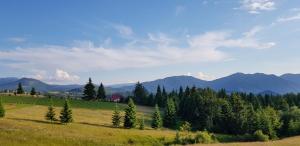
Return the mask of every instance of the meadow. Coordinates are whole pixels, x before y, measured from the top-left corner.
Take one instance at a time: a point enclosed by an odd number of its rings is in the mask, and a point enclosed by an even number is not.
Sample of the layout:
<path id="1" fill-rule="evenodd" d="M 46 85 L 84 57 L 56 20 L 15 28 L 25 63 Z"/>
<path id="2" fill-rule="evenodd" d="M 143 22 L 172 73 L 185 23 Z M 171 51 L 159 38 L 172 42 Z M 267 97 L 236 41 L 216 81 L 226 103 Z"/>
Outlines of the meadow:
<path id="1" fill-rule="evenodd" d="M 74 122 L 68 125 L 64 125 L 57 123 L 52 124 L 44 119 L 45 114 L 50 100 L 46 98 L 39 98 L 28 96 L 2 96 L 2 100 L 5 106 L 6 112 L 6 117 L 0 120 L 0 136 L 1 146 L 20 145 L 28 145 L 32 146 L 37 145 L 64 145 L 68 146 L 85 145 L 154 145 L 161 145 L 173 141 L 176 131 L 167 129 L 154 130 L 150 128 L 150 121 L 153 108 L 141 106 L 137 106 L 138 113 L 138 117 L 144 115 L 145 119 L 146 129 L 144 130 L 135 129 L 113 128 L 111 125 L 111 117 L 115 104 L 108 102 L 95 102 L 91 101 L 69 100 L 72 106 Z M 274 146 L 298 146 L 300 142 L 300 137 L 293 137 L 285 139 L 276 141 L 266 142 L 232 143 L 225 143 L 209 144 L 208 146 Z M 55 107 L 56 115 L 58 116 L 64 100 L 62 99 L 54 99 L 53 102 Z M 120 108 L 123 109 L 127 105 L 119 104 Z"/>

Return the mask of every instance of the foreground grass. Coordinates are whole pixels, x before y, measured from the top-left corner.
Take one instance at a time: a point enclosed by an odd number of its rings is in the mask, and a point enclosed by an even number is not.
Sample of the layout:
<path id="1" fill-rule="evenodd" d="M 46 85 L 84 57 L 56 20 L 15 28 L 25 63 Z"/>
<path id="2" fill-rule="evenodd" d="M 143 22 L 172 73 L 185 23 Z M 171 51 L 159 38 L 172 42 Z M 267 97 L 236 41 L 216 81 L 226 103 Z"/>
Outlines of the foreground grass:
<path id="1" fill-rule="evenodd" d="M 43 119 L 48 107 L 49 99 L 45 98 L 37 98 L 29 96 L 2 96 L 2 100 L 5 102 L 6 117 L 0 120 L 0 145 L 7 146 L 29 145 L 27 146 L 42 145 L 48 146 L 54 145 L 77 146 L 88 145 L 92 146 L 103 145 L 153 145 L 157 146 L 162 145 L 173 140 L 175 136 L 175 131 L 166 129 L 160 130 L 154 130 L 150 128 L 150 121 L 153 108 L 140 106 L 137 107 L 139 117 L 144 114 L 146 126 L 146 130 L 131 129 L 115 128 L 111 127 L 111 117 L 115 104 L 107 102 L 92 102 L 75 100 L 71 100 L 73 111 L 74 124 L 63 125 L 56 123 L 52 124 Z M 205 145 L 199 144 L 201 146 L 299 146 L 300 142 L 300 136 L 276 141 L 266 142 L 252 142 L 230 143 L 222 143 Z M 63 99 L 53 99 L 56 111 L 56 115 L 58 116 L 64 101 Z M 124 108 L 126 105 L 120 103 L 120 108 Z M 223 136 L 217 135 L 217 139 Z"/>
<path id="2" fill-rule="evenodd" d="M 112 111 L 108 110 L 95 110 L 75 108 L 73 110 L 74 123 L 66 125 L 56 124 L 50 124 L 48 121 L 44 120 L 44 115 L 47 110 L 47 106 L 31 105 L 8 104 L 4 105 L 7 110 L 7 115 L 4 119 L 0 119 L 0 137 L 1 145 L 44 145 L 65 145 L 69 146 L 82 145 L 161 145 L 165 142 L 173 139 L 175 132 L 170 130 L 153 130 L 149 128 L 149 124 L 146 130 L 115 128 L 111 128 L 111 119 Z M 57 115 L 61 109 L 57 108 L 56 107 Z M 149 120 L 149 115 L 146 115 L 146 120 Z"/>

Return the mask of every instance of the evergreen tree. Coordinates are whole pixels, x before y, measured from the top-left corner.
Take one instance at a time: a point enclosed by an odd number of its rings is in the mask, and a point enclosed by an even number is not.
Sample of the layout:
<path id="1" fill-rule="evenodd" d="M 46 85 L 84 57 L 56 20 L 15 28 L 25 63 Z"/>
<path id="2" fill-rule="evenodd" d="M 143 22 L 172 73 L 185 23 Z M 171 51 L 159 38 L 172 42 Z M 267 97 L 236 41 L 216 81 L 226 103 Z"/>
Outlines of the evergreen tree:
<path id="1" fill-rule="evenodd" d="M 30 95 L 33 95 L 31 96 L 36 95 L 36 91 L 34 87 L 33 86 L 30 92 Z"/>
<path id="2" fill-rule="evenodd" d="M 163 123 L 164 127 L 174 128 L 176 125 L 176 112 L 175 105 L 173 99 L 169 98 L 167 100 L 166 108 L 165 106 L 164 116 Z"/>
<path id="3" fill-rule="evenodd" d="M 155 105 L 155 101 L 153 93 L 150 93 L 148 97 L 148 101 L 147 105 L 150 106 L 154 106 Z"/>
<path id="4" fill-rule="evenodd" d="M 0 118 L 6 117 L 5 116 L 5 112 L 4 105 L 2 103 L 2 98 L 0 98 Z"/>
<path id="5" fill-rule="evenodd" d="M 116 103 L 114 112 L 112 117 L 112 121 L 113 127 L 119 127 L 121 123 L 121 117 L 120 112 L 119 112 L 117 103 Z"/>
<path id="6" fill-rule="evenodd" d="M 97 99 L 100 100 L 104 100 L 106 97 L 105 89 L 102 83 L 101 83 L 98 89 L 97 95 Z"/>
<path id="7" fill-rule="evenodd" d="M 24 91 L 21 83 L 19 83 L 18 86 L 17 90 L 17 94 L 24 94 Z"/>
<path id="8" fill-rule="evenodd" d="M 144 86 L 139 82 L 138 82 L 135 87 L 134 92 L 133 90 L 134 97 L 134 101 L 138 104 L 146 105 L 147 103 L 147 92 Z"/>
<path id="9" fill-rule="evenodd" d="M 178 96 L 180 101 L 183 99 L 184 95 L 183 89 L 182 86 L 180 86 Z"/>
<path id="10" fill-rule="evenodd" d="M 54 109 L 51 98 L 50 100 L 50 104 L 48 108 L 48 112 L 47 112 L 45 117 L 47 121 L 48 120 L 51 121 L 51 124 L 52 122 L 57 120 L 55 117 L 55 113 Z"/>
<path id="11" fill-rule="evenodd" d="M 142 116 L 142 117 L 139 124 L 140 124 L 139 128 L 140 130 L 144 130 L 144 126 L 145 128 L 144 123 L 144 116 Z"/>
<path id="12" fill-rule="evenodd" d="M 259 129 L 260 128 L 259 125 L 259 120 L 257 115 L 251 103 L 248 107 L 247 112 L 247 119 L 245 123 L 245 128 L 248 134 L 249 133 L 253 133 Z"/>
<path id="13" fill-rule="evenodd" d="M 162 121 L 158 105 L 156 103 L 155 108 L 155 112 L 153 113 L 151 127 L 155 129 L 161 128 L 162 126 Z"/>
<path id="14" fill-rule="evenodd" d="M 134 128 L 136 125 L 136 108 L 132 99 L 130 98 L 126 109 L 125 110 L 124 125 L 125 128 Z"/>
<path id="15" fill-rule="evenodd" d="M 217 97 L 220 98 L 226 99 L 227 98 L 227 94 L 225 89 L 223 88 L 217 93 Z"/>
<path id="16" fill-rule="evenodd" d="M 163 106 L 163 99 L 161 89 L 159 84 L 157 87 L 157 89 L 155 97 L 155 104 L 159 104 L 157 105 L 161 107 Z"/>
<path id="17" fill-rule="evenodd" d="M 95 89 L 95 87 L 92 82 L 91 78 L 90 77 L 88 82 L 84 87 L 83 99 L 88 100 L 96 99 L 95 98 L 96 94 Z"/>
<path id="18" fill-rule="evenodd" d="M 241 134 L 245 132 L 244 125 L 247 119 L 246 114 L 246 110 L 245 103 L 242 99 L 237 93 L 233 93 L 230 100 L 233 114 L 233 122 L 236 128 L 234 130 L 233 128 L 234 134 Z"/>
<path id="19" fill-rule="evenodd" d="M 167 100 L 168 96 L 168 94 L 165 89 L 165 87 L 163 87 L 162 94 L 162 106 L 160 107 L 165 107 L 166 105 Z"/>
<path id="20" fill-rule="evenodd" d="M 72 113 L 72 111 L 68 100 L 66 99 L 62 110 L 60 114 L 61 114 L 60 117 L 60 122 L 63 123 L 69 123 L 73 122 Z"/>

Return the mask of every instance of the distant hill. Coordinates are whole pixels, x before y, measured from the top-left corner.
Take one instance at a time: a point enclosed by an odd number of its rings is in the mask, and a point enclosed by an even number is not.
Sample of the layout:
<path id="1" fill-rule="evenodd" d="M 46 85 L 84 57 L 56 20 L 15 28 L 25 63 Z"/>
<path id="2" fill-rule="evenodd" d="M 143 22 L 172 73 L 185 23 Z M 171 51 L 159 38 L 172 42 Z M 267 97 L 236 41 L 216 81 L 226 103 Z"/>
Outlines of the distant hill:
<path id="1" fill-rule="evenodd" d="M 222 88 L 224 88 L 229 91 L 234 91 L 247 92 L 258 93 L 266 91 L 271 91 L 277 93 L 298 92 L 300 91 L 300 85 L 299 87 L 296 83 L 289 81 L 288 81 L 280 77 L 274 75 L 270 75 L 261 73 L 251 74 L 236 73 L 229 76 L 214 80 L 214 81 L 209 82 L 209 87 L 214 88 L 212 89 L 218 90 Z"/>
<path id="2" fill-rule="evenodd" d="M 19 80 L 17 79 L 19 78 L 12 77 L 8 77 L 6 78 L 0 78 L 0 85 L 6 84 L 12 82 Z"/>
<path id="3" fill-rule="evenodd" d="M 231 75 L 211 81 L 207 81 L 203 80 L 190 76 L 174 76 L 156 80 L 144 82 L 142 83 L 149 92 L 155 92 L 158 85 L 165 88 L 167 91 L 178 90 L 181 85 L 184 89 L 187 86 L 195 86 L 201 88 L 209 87 L 218 90 L 222 88 L 226 89 L 229 92 L 250 92 L 258 94 L 260 93 L 265 94 L 282 94 L 292 92 L 296 93 L 300 91 L 300 74 L 285 74 L 281 76 L 278 76 L 270 74 L 257 73 L 253 74 L 236 73 Z M 23 87 L 28 91 L 34 86 L 38 91 L 46 92 L 47 91 L 61 91 L 82 92 L 83 85 L 56 85 L 48 84 L 38 80 L 29 78 L 24 78 L 20 79 L 14 78 L 0 78 L 0 90 L 9 89 L 16 89 L 18 84 L 18 83 L 22 83 Z M 130 92 L 134 89 L 135 84 L 130 83 L 126 84 L 122 84 L 106 86 L 107 94 L 116 93 L 124 93 L 128 94 Z"/>
<path id="4" fill-rule="evenodd" d="M 43 92 L 50 91 L 65 91 L 70 90 L 72 89 L 81 87 L 81 85 L 54 85 L 48 84 L 38 80 L 30 78 L 22 78 L 20 79 L 11 79 L 11 82 L 6 81 L 8 82 L 1 84 L 0 85 L 0 90 L 2 90 L 7 89 L 12 90 L 16 89 L 19 83 L 21 83 L 25 91 L 30 91 L 33 86 L 37 91 Z"/>
<path id="5" fill-rule="evenodd" d="M 205 81 L 194 77 L 188 76 L 175 76 L 142 83 L 149 92 L 156 92 L 157 84 L 165 87 L 167 91 L 178 90 L 180 86 L 184 87 L 189 86 L 194 86 L 202 88 L 205 87 L 209 87 L 218 90 L 223 88 L 230 92 L 235 92 L 233 91 L 241 92 L 264 93 L 280 94 L 292 92 L 300 92 L 300 81 L 292 79 L 288 80 L 279 76 L 260 73 L 252 74 L 236 73 L 231 75 L 211 81 Z M 124 86 L 119 88 L 128 91 L 133 91 L 134 85 L 130 86 Z"/>
<path id="6" fill-rule="evenodd" d="M 280 77 L 288 81 L 293 82 L 297 84 L 300 84 L 300 74 L 283 74 L 285 75 L 281 75 Z"/>

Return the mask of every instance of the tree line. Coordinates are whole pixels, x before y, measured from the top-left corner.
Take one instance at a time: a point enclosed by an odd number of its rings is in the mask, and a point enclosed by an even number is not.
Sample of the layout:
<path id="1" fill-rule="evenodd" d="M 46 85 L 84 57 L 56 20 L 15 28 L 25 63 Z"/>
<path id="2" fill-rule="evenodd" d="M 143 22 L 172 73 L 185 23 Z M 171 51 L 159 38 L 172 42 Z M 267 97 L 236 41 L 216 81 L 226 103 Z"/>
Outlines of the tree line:
<path id="1" fill-rule="evenodd" d="M 184 90 L 181 86 L 179 91 L 166 92 L 165 87 L 158 86 L 155 94 L 151 93 L 148 93 L 141 83 L 137 83 L 133 91 L 133 95 L 132 97 L 137 104 L 152 106 L 157 105 L 163 109 L 163 126 L 166 127 L 176 129 L 185 121 L 190 123 L 192 130 L 208 130 L 209 132 L 238 135 L 253 134 L 256 132 L 260 131 L 271 139 L 276 139 L 279 137 L 283 137 L 300 134 L 300 94 L 295 94 L 291 93 L 283 95 L 258 95 L 250 93 L 228 93 L 224 88 L 219 91 L 215 91 L 209 88 L 186 87 Z"/>

